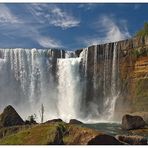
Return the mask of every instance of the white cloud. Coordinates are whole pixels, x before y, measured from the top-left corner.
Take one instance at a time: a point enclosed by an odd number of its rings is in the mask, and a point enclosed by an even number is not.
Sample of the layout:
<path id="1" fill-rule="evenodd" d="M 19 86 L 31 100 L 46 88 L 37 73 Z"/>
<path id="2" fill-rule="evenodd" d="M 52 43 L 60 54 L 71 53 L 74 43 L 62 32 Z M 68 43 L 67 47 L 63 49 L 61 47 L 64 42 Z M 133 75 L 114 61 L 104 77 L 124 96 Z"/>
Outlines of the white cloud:
<path id="1" fill-rule="evenodd" d="M 17 29 L 20 30 L 20 35 L 21 37 L 25 37 L 30 38 L 30 39 L 35 41 L 36 42 L 41 46 L 45 48 L 58 48 L 63 47 L 62 43 L 58 40 L 51 37 L 50 35 L 46 36 L 41 34 L 37 27 L 30 25 L 24 30 L 22 32 L 21 28 L 25 28 L 25 24 L 23 27 L 22 25 Z"/>
<path id="2" fill-rule="evenodd" d="M 42 28 L 40 25 L 36 24 L 37 25 L 32 25 L 32 23 L 28 23 L 28 20 L 23 18 L 19 18 L 17 14 L 16 16 L 5 4 L 0 4 L 0 27 L 1 37 L 3 34 L 3 36 L 13 39 L 17 38 L 16 37 L 21 39 L 21 38 L 23 39 L 24 37 L 37 43 L 44 48 L 58 48 L 63 47 L 60 41 L 51 37 L 50 35 L 46 35 L 46 36 L 42 34 L 40 29 Z M 16 46 L 21 44 L 19 43 L 14 43 L 16 44 Z"/>
<path id="3" fill-rule="evenodd" d="M 29 9 L 30 11 L 39 23 L 48 23 L 56 27 L 59 27 L 63 29 L 66 29 L 79 26 L 80 22 L 80 21 L 71 14 L 68 12 L 64 10 L 63 10 L 55 5 L 51 4 L 50 5 L 46 4 L 35 4 L 30 6 L 29 5 Z"/>
<path id="4" fill-rule="evenodd" d="M 12 11 L 11 13 L 10 9 L 7 8 L 4 4 L 0 4 L 0 23 L 20 23 L 20 22 L 16 16 L 12 14 Z"/>
<path id="5" fill-rule="evenodd" d="M 36 39 L 34 40 L 38 40 L 37 41 L 42 47 L 47 48 L 58 48 L 63 47 L 61 43 L 59 43 L 61 42 L 50 37 L 47 37 L 40 35 L 37 31 L 36 35 Z"/>
<path id="6" fill-rule="evenodd" d="M 98 26 L 96 27 L 97 33 L 97 35 L 88 38 L 83 40 L 84 44 L 88 46 L 91 45 L 105 43 L 109 42 L 113 42 L 125 39 L 131 37 L 130 33 L 128 31 L 127 24 L 126 20 L 115 20 L 115 18 L 111 16 L 104 15 L 100 17 L 99 21 L 94 25 Z"/>
<path id="7" fill-rule="evenodd" d="M 65 29 L 78 26 L 80 22 L 80 21 L 75 18 L 71 15 L 70 15 L 65 11 L 64 11 L 57 7 L 53 8 L 55 9 L 51 9 L 50 13 L 51 11 L 51 14 L 49 18 L 48 18 L 51 24 L 55 25 L 53 26 L 62 27 L 60 28 Z"/>

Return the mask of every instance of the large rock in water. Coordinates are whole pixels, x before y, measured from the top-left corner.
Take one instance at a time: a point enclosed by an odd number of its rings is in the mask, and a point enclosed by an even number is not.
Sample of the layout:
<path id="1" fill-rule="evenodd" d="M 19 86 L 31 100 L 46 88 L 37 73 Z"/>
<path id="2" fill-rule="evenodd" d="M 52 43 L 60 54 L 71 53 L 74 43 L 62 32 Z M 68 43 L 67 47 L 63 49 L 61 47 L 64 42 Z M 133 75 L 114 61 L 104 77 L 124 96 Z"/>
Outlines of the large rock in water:
<path id="1" fill-rule="evenodd" d="M 147 139 L 141 136 L 134 135 L 134 136 L 119 135 L 118 135 L 116 136 L 115 136 L 117 140 L 118 140 L 127 144 L 134 145 L 147 145 Z"/>
<path id="2" fill-rule="evenodd" d="M 124 115 L 122 119 L 122 128 L 126 130 L 130 130 L 134 129 L 143 128 L 146 124 L 142 117 L 138 116 Z"/>
<path id="3" fill-rule="evenodd" d="M 0 126 L 5 127 L 17 125 L 23 125 L 24 123 L 23 119 L 21 118 L 14 108 L 10 105 L 6 107 L 3 112 L 0 116 Z"/>

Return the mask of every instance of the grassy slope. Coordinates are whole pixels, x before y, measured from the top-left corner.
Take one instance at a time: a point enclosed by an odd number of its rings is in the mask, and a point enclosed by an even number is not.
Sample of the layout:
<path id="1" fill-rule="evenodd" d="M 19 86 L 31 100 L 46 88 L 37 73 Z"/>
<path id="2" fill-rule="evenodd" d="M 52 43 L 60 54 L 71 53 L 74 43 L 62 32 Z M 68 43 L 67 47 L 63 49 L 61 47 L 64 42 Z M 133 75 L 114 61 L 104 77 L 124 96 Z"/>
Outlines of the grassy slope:
<path id="1" fill-rule="evenodd" d="M 86 144 L 88 140 L 97 135 L 104 135 L 104 134 L 98 131 L 83 127 L 80 125 L 71 125 L 61 122 L 57 122 L 59 123 L 50 123 L 37 125 L 33 127 L 27 128 L 29 129 L 24 129 L 20 131 L 17 133 L 5 136 L 4 138 L 0 139 L 0 144 L 3 145 L 31 145 L 33 144 L 38 145 L 45 144 L 43 145 L 50 144 L 54 144 L 55 141 L 53 140 L 58 139 L 57 134 L 57 128 L 60 128 L 62 132 L 63 130 L 62 136 L 63 134 L 63 140 L 64 144 Z"/>
<path id="2" fill-rule="evenodd" d="M 91 144 L 92 140 L 94 140 L 98 143 L 96 144 L 121 144 L 120 142 L 113 137 L 105 134 L 96 130 L 87 128 L 80 125 L 68 124 L 61 122 L 57 122 L 59 123 L 49 123 L 36 125 L 36 126 L 25 129 L 14 134 L 8 135 L 0 139 L 0 145 L 49 145 L 55 144 L 58 145 L 62 144 L 69 145 L 82 145 Z M 97 137 L 97 141 L 96 139 Z"/>
<path id="3" fill-rule="evenodd" d="M 55 135 L 56 127 L 58 126 L 51 124 L 39 124 L 41 125 L 37 125 L 31 128 L 23 130 L 19 132 L 5 137 L 1 139 L 0 140 L 0 144 L 6 144 L 13 145 L 11 144 L 15 145 L 15 144 L 19 145 L 23 144 L 27 145 L 34 144 L 38 145 L 39 144 L 45 144 L 52 143 L 54 139 Z"/>

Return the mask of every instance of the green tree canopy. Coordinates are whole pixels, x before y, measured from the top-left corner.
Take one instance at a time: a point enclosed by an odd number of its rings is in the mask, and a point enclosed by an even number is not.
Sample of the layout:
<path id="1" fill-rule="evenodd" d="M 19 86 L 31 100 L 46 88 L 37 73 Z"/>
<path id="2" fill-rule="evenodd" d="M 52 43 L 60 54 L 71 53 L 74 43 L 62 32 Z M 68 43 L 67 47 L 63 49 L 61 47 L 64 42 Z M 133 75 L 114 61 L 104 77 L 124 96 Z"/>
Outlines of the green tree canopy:
<path id="1" fill-rule="evenodd" d="M 141 30 L 136 33 L 136 36 L 143 36 L 141 37 L 148 35 L 148 22 L 146 22 L 145 21 L 144 26 Z"/>

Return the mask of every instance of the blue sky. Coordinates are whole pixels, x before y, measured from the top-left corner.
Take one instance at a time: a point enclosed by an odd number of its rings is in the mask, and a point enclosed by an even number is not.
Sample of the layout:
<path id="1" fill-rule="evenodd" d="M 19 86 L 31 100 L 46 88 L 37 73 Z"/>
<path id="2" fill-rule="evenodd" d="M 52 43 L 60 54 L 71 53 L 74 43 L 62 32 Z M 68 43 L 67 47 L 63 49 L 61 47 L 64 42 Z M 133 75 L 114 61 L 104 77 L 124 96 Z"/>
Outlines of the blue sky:
<path id="1" fill-rule="evenodd" d="M 0 48 L 60 48 L 69 50 L 73 50 L 89 46 L 90 45 L 103 43 L 108 42 L 116 41 L 132 37 L 135 33 L 138 30 L 143 27 L 144 22 L 148 21 L 148 4 L 139 4 L 135 3 L 131 4 L 121 3 L 116 4 L 90 3 L 86 4 L 78 3 L 69 4 L 39 3 L 33 3 L 25 4 L 21 3 L 19 4 L 16 3 L 12 4 L 0 4 Z"/>

